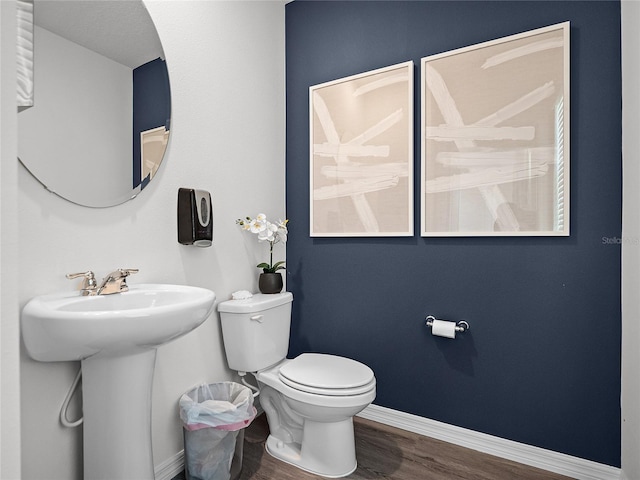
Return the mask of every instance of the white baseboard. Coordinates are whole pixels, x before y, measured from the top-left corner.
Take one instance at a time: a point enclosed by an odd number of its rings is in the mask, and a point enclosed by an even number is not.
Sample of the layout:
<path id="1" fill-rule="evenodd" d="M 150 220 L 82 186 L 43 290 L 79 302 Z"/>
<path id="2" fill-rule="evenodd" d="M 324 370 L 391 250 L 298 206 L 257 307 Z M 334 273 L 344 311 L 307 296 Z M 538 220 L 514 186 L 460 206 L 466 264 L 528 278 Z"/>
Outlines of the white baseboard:
<path id="1" fill-rule="evenodd" d="M 182 450 L 172 457 L 163 462 L 159 465 L 155 467 L 155 480 L 170 480 L 180 473 L 184 470 L 184 451 Z"/>
<path id="2" fill-rule="evenodd" d="M 447 442 L 563 475 L 580 480 L 625 480 L 624 474 L 617 468 L 572 456 L 524 444 L 421 417 L 372 404 L 362 411 L 358 416 L 401 429 Z M 184 470 L 184 451 L 180 451 L 156 467 L 155 472 L 155 480 L 170 480 Z"/>
<path id="3" fill-rule="evenodd" d="M 401 429 L 461 446 L 485 453 L 581 480 L 620 480 L 622 471 L 618 468 L 556 452 L 508 440 L 478 432 L 372 404 L 362 411 L 358 416 Z"/>

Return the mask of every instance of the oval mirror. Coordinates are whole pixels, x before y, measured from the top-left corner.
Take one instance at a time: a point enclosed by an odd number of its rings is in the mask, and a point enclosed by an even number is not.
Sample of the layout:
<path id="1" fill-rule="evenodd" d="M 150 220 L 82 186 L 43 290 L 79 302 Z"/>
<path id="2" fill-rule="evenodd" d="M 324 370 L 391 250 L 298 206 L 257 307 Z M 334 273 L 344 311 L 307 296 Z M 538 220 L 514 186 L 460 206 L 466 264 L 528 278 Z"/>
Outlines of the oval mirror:
<path id="1" fill-rule="evenodd" d="M 155 26 L 141 0 L 34 0 L 34 105 L 18 112 L 18 153 L 20 162 L 48 190 L 76 204 L 91 207 L 106 207 L 119 204 L 135 197 L 152 180 L 162 161 L 168 141 L 171 106 L 169 80 L 162 47 Z"/>

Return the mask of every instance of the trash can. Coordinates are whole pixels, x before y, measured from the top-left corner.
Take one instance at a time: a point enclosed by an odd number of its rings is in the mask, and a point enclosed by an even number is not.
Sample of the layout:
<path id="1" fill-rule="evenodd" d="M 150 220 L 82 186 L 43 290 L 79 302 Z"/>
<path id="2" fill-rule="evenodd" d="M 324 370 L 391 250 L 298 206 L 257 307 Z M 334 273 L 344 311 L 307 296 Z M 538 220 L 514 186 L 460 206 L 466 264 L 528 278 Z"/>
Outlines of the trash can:
<path id="1" fill-rule="evenodd" d="M 186 480 L 236 480 L 241 473 L 244 435 L 243 429 L 249 425 L 257 413 L 253 403 L 253 394 L 249 388 L 234 382 L 222 382 L 211 384 L 203 384 L 183 394 L 179 401 L 180 417 L 183 423 L 184 440 L 185 472 Z"/>

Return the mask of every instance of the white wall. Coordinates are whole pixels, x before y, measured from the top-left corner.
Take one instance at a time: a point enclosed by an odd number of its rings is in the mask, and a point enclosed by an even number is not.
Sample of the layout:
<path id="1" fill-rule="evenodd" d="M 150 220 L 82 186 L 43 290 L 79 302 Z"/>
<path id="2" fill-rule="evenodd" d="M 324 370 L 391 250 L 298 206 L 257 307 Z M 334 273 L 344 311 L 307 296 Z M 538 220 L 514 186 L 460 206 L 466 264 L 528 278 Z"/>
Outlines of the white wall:
<path id="1" fill-rule="evenodd" d="M 622 269 L 622 462 L 623 478 L 632 479 L 640 478 L 640 387 L 640 350 L 637 346 L 640 342 L 640 254 L 640 139 L 638 133 L 640 129 L 640 59 L 638 47 L 640 43 L 640 2 L 633 0 L 623 0 L 622 8 L 623 145 L 623 218 Z"/>
<path id="2" fill-rule="evenodd" d="M 0 380 L 0 478 L 9 480 L 22 478 L 20 472 L 20 433 L 19 323 L 17 273 L 19 264 L 17 260 L 18 245 L 16 200 L 17 196 L 17 164 L 15 160 L 17 153 L 16 82 L 16 8 L 14 0 L 0 1 Z"/>
<path id="3" fill-rule="evenodd" d="M 238 229 L 235 219 L 261 211 L 272 217 L 284 217 L 284 2 L 155 1 L 146 1 L 164 47 L 170 77 L 173 103 L 171 137 L 164 163 L 151 184 L 132 202 L 106 209 L 89 209 L 70 204 L 47 192 L 23 170 L 18 173 L 20 254 L 14 263 L 20 267 L 18 282 L 21 308 L 32 296 L 76 287 L 63 277 L 65 273 L 93 269 L 99 277 L 116 267 L 135 267 L 141 270 L 129 283 L 158 282 L 198 285 L 212 289 L 220 299 L 227 299 L 232 291 L 242 289 L 257 290 L 257 271 L 255 264 L 266 258 L 267 248 Z M 58 422 L 59 409 L 79 364 L 75 363 L 42 364 L 29 359 L 23 350 L 21 361 L 22 453 L 22 479 L 81 479 L 81 431 L 63 429 Z M 196 384 L 233 378 L 226 365 L 216 313 L 205 324 L 183 338 L 159 349 L 154 382 L 153 405 L 153 448 L 156 467 L 182 450 L 182 434 L 176 402 L 181 394 Z M 214 205 L 214 245 L 208 249 L 178 245 L 176 238 L 176 199 L 179 186 L 210 190 Z"/>

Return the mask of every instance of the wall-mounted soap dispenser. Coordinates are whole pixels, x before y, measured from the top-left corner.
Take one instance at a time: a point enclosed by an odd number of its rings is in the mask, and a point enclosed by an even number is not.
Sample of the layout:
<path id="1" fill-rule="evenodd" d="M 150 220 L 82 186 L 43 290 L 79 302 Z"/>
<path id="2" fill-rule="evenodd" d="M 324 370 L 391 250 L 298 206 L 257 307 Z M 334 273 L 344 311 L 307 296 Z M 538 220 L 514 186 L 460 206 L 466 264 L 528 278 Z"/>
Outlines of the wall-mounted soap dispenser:
<path id="1" fill-rule="evenodd" d="M 209 191 L 184 188 L 179 188 L 178 194 L 177 213 L 178 237 L 178 242 L 185 245 L 194 245 L 200 247 L 206 247 L 211 246 L 213 237 L 212 230 L 212 223 L 213 214 L 211 200 L 211 196 Z"/>

